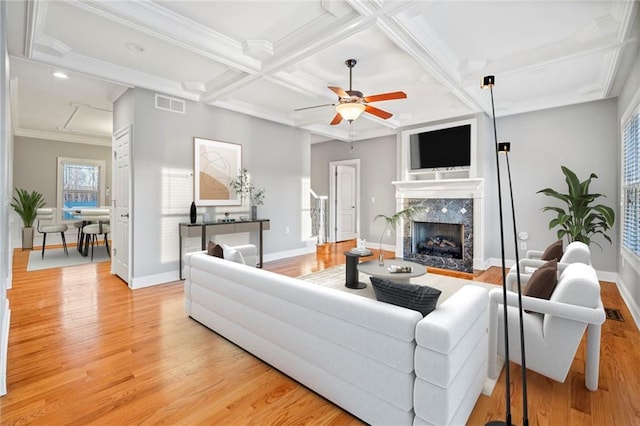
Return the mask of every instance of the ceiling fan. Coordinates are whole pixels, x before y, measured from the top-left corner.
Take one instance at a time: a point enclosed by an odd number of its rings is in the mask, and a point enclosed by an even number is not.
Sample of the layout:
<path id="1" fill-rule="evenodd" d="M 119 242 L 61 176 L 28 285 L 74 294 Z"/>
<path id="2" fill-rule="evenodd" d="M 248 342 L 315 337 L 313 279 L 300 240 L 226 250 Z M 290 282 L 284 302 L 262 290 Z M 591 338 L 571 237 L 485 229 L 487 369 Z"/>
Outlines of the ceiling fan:
<path id="1" fill-rule="evenodd" d="M 344 119 L 351 122 L 359 117 L 362 112 L 366 112 L 376 116 L 382 119 L 388 119 L 394 115 L 368 104 L 375 102 L 407 98 L 406 93 L 400 91 L 368 96 L 364 96 L 362 92 L 352 89 L 352 70 L 357 62 L 355 59 L 347 59 L 345 63 L 349 69 L 349 90 L 346 91 L 339 87 L 329 86 L 327 87 L 338 95 L 338 104 L 327 104 L 297 109 L 297 111 L 326 106 L 330 105 L 336 107 L 336 114 L 330 124 L 337 125 Z"/>

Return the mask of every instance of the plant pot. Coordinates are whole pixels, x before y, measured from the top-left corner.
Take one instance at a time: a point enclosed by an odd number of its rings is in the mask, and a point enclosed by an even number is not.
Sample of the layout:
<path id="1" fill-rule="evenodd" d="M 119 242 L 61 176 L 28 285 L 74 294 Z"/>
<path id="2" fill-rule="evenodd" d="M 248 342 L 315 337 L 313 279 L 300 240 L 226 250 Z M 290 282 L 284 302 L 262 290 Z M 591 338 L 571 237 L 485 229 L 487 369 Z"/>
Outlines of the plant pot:
<path id="1" fill-rule="evenodd" d="M 251 220 L 256 220 L 257 218 L 257 206 L 251 206 Z"/>
<path id="2" fill-rule="evenodd" d="M 26 228 L 22 228 L 22 249 L 29 249 L 29 250 L 33 249 L 34 233 L 34 228 L 32 227 L 24 227 Z"/>

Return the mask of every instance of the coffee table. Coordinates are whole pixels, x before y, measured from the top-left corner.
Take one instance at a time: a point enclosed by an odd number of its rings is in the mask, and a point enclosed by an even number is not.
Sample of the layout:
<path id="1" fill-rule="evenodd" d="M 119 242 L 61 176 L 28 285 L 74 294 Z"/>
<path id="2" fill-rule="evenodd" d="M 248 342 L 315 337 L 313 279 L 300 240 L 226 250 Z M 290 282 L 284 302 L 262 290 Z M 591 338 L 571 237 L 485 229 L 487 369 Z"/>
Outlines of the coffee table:
<path id="1" fill-rule="evenodd" d="M 377 260 L 370 261 L 359 263 L 357 267 L 360 272 L 380 278 L 391 280 L 395 282 L 410 283 L 410 279 L 426 274 L 426 267 L 420 264 L 400 259 L 385 259 L 384 266 L 380 266 Z M 393 265 L 397 266 L 412 267 L 412 272 L 393 273 L 386 269 Z"/>

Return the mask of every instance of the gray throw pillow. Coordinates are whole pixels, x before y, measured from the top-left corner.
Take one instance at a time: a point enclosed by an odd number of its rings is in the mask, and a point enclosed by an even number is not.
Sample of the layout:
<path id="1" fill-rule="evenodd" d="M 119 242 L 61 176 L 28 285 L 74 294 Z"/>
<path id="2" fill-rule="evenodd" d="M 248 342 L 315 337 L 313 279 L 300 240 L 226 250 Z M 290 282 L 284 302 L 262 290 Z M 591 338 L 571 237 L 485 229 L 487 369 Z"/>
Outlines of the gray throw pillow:
<path id="1" fill-rule="evenodd" d="M 418 311 L 424 316 L 433 311 L 436 307 L 441 291 L 432 287 L 401 283 L 397 283 L 390 280 L 374 277 L 370 277 L 377 301 L 388 303 Z"/>

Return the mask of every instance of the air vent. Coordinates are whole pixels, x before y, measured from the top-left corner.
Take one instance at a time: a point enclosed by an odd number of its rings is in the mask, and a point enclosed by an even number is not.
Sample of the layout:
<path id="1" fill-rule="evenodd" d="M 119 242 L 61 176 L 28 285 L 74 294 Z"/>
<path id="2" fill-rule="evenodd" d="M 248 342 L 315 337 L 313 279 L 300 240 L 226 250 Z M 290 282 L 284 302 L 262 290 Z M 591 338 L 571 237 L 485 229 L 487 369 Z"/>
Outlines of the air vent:
<path id="1" fill-rule="evenodd" d="M 156 94 L 155 97 L 155 105 L 157 109 L 179 113 L 185 114 L 185 101 L 180 99 L 169 97 L 164 95 Z"/>

